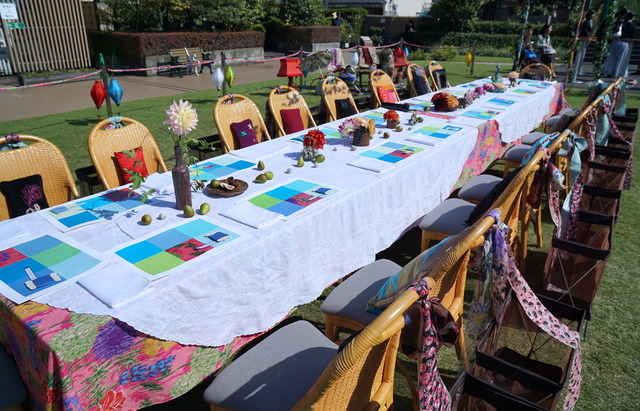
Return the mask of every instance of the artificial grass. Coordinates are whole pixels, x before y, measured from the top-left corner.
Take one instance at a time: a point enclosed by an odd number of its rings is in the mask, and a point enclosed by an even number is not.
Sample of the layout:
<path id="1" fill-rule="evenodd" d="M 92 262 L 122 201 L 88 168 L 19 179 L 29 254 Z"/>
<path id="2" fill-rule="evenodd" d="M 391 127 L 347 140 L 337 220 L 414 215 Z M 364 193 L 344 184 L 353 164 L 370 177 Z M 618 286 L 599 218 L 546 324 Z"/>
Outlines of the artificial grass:
<path id="1" fill-rule="evenodd" d="M 583 344 L 583 378 L 582 395 L 577 410 L 600 410 L 604 409 L 627 410 L 637 409 L 637 394 L 640 390 L 640 333 L 634 325 L 639 313 L 638 305 L 639 279 L 636 253 L 640 246 L 635 226 L 640 220 L 640 192 L 635 183 L 632 189 L 623 193 L 619 220 L 615 228 L 614 250 L 608 262 L 602 282 L 593 306 L 593 318 L 589 326 L 588 338 Z M 33 134 L 47 138 L 59 146 L 66 157 L 72 170 L 92 164 L 87 153 L 86 139 L 96 120 L 94 108 L 61 114 L 0 123 L 0 135 L 11 133 Z M 198 111 L 201 123 L 193 135 L 198 138 L 216 133 L 211 115 L 214 102 L 211 97 L 211 89 L 197 92 L 142 100 L 122 102 L 122 114 L 145 123 L 157 140 L 168 164 L 172 166 L 172 139 L 162 122 L 166 119 L 165 111 L 173 100 L 186 99 L 192 102 Z M 419 230 L 413 229 L 388 250 L 379 253 L 379 258 L 388 258 L 404 265 L 419 253 Z M 459 84 L 490 75 L 495 71 L 495 64 L 476 64 L 474 77 L 469 77 L 464 62 L 444 62 L 451 84 Z M 541 271 L 551 238 L 551 221 L 545 213 L 544 247 L 539 249 L 533 246 L 533 237 L 529 240 L 530 248 L 526 275 L 532 279 Z M 204 382 L 187 394 L 171 402 L 151 407 L 152 410 L 208 409 L 202 398 L 202 392 L 208 383 Z M 237 86 L 230 89 L 234 93 L 249 96 L 263 112 L 269 91 L 278 84 L 283 84 L 281 79 Z M 458 370 L 458 362 L 453 349 L 443 348 L 439 355 L 440 370 L 446 384 L 450 387 Z M 322 329 L 324 321 L 319 308 L 323 297 L 331 291 L 329 287 L 318 300 L 296 308 L 291 314 L 309 320 Z M 410 394 L 402 374 L 396 373 L 395 410 L 411 410 Z M 564 94 L 572 107 L 581 107 L 587 95 L 586 90 L 570 89 Z M 310 106 L 318 105 L 321 98 L 308 89 L 303 89 L 302 93 Z M 640 95 L 627 94 L 628 107 L 640 108 Z M 415 370 L 415 363 L 403 358 L 409 370 Z M 503 64 L 503 74 L 509 71 L 510 64 Z M 636 150 L 636 164 L 640 161 Z"/>

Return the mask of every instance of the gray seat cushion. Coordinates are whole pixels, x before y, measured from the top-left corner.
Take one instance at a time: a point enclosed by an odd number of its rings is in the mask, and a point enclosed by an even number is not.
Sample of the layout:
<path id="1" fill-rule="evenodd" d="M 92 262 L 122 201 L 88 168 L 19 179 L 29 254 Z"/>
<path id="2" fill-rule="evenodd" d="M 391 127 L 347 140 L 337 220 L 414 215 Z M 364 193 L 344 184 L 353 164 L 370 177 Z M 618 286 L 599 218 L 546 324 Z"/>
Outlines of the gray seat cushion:
<path id="1" fill-rule="evenodd" d="M 307 321 L 298 321 L 279 329 L 235 360 L 216 377 L 204 393 L 205 402 L 222 407 L 237 410 L 290 410 L 313 385 L 337 353 L 338 347 Z"/>
<path id="2" fill-rule="evenodd" d="M 475 207 L 475 205 L 463 200 L 455 198 L 449 198 L 425 215 L 422 219 L 419 225 L 422 230 L 434 231 L 452 235 L 462 232 L 466 227 L 465 222 L 471 212 Z"/>
<path id="3" fill-rule="evenodd" d="M 27 397 L 27 393 L 26 388 L 22 380 L 16 364 L 10 356 L 5 350 L 4 347 L 0 346 L 0 410 L 1 410 L 18 405 L 25 401 Z"/>
<path id="4" fill-rule="evenodd" d="M 333 290 L 326 298 L 321 307 L 322 312 L 326 314 L 336 315 L 354 320 L 364 324 L 370 324 L 377 316 L 377 314 L 365 311 L 367 301 L 377 293 L 388 278 L 394 275 L 403 268 L 390 260 L 382 259 L 374 262 L 366 266 L 359 270 Z"/>
<path id="5" fill-rule="evenodd" d="M 547 129 L 551 129 L 555 127 L 557 122 L 564 116 L 566 115 L 573 116 L 576 111 L 575 109 L 569 108 L 564 108 L 566 109 L 562 109 L 559 113 L 555 115 L 550 117 L 545 123 Z M 566 125 L 561 129 L 563 130 L 553 130 L 556 131 L 563 131 L 566 126 Z"/>
<path id="6" fill-rule="evenodd" d="M 467 201 L 477 203 L 497 185 L 502 181 L 501 177 L 496 176 L 489 174 L 481 174 L 468 181 L 465 185 L 461 187 L 458 193 L 459 198 Z"/>
<path id="7" fill-rule="evenodd" d="M 522 144 L 530 145 L 534 145 L 540 139 L 549 134 L 542 132 L 533 132 L 523 137 L 521 141 Z"/>
<path id="8" fill-rule="evenodd" d="M 504 161 L 521 162 L 524 156 L 528 153 L 532 146 L 524 144 L 521 144 L 510 147 L 503 156 Z"/>

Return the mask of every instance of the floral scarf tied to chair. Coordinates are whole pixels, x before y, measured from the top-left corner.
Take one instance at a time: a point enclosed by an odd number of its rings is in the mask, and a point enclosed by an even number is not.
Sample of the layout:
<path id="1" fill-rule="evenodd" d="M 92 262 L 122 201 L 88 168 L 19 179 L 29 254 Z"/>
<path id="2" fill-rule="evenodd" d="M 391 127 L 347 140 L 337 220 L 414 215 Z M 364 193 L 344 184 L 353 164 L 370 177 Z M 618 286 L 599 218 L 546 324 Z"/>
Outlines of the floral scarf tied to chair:
<path id="1" fill-rule="evenodd" d="M 496 222 L 490 229 L 486 237 L 485 243 L 490 242 L 479 250 L 483 253 L 490 250 L 492 256 L 478 256 L 484 261 L 490 264 L 485 270 L 490 272 L 493 295 L 500 301 L 504 302 L 507 290 L 506 284 L 507 280 L 528 318 L 542 330 L 558 341 L 574 349 L 574 356 L 566 395 L 564 401 L 563 410 L 572 410 L 575 406 L 580 394 L 580 389 L 582 380 L 581 371 L 581 360 L 580 337 L 579 332 L 572 330 L 553 315 L 540 301 L 521 274 L 516 265 L 516 260 L 508 240 L 509 236 L 509 227 L 500 222 L 499 213 L 494 209 L 490 214 Z M 497 303 L 495 318 L 501 318 L 500 312 L 504 307 Z"/>

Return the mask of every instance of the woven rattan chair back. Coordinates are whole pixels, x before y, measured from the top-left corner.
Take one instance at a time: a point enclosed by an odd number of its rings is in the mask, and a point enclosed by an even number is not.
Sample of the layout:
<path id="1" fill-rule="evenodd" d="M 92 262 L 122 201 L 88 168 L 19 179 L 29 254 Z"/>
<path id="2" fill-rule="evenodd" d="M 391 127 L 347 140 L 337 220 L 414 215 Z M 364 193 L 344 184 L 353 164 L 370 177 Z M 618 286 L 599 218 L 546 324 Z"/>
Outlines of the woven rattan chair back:
<path id="1" fill-rule="evenodd" d="M 299 109 L 303 123 L 307 128 L 316 127 L 316 124 L 312 116 L 309 108 L 303 97 L 295 88 L 291 88 L 287 86 L 279 86 L 271 91 L 268 100 L 268 108 L 271 114 L 273 120 L 276 126 L 277 138 L 286 134 L 282 117 L 281 110 L 286 109 Z"/>
<path id="2" fill-rule="evenodd" d="M 442 89 L 450 87 L 450 84 L 446 78 L 446 71 L 439 63 L 435 61 L 431 61 L 427 66 L 429 74 L 429 80 L 431 84 L 431 90 L 438 91 Z M 438 75 L 438 73 L 445 73 L 445 79 L 443 80 L 441 76 Z"/>
<path id="3" fill-rule="evenodd" d="M 393 402 L 394 373 L 401 329 L 405 326 L 403 314 L 412 302 L 411 298 L 401 297 L 382 313 L 347 345 L 330 363 L 314 385 L 293 409 L 298 410 L 386 410 L 392 406 Z"/>
<path id="4" fill-rule="evenodd" d="M 322 100 L 327 112 L 327 122 L 338 120 L 338 116 L 336 104 L 336 100 L 349 99 L 356 113 L 359 113 L 356 105 L 348 86 L 347 86 L 345 82 L 337 78 L 333 77 L 334 78 L 329 78 L 323 81 L 322 86 Z"/>
<path id="5" fill-rule="evenodd" d="M 416 82 L 415 76 L 413 72 L 413 68 L 416 67 L 420 67 L 419 65 L 412 63 L 407 68 L 407 79 L 410 95 L 410 97 L 414 97 L 418 95 L 417 89 L 415 85 L 415 80 Z"/>
<path id="6" fill-rule="evenodd" d="M 68 201 L 72 198 L 78 198 L 79 194 L 73 177 L 64 156 L 56 145 L 42 138 L 29 135 L 20 135 L 20 141 L 27 144 L 27 146 L 0 152 L 0 181 L 9 181 L 37 174 L 42 176 L 44 192 L 49 206 L 54 206 Z M 8 207 L 5 197 L 0 192 L 0 221 L 10 218 Z M 0 140 L 0 144 L 6 144 L 6 140 L 3 136 Z"/>
<path id="7" fill-rule="evenodd" d="M 90 155 L 101 183 L 106 190 L 121 186 L 127 183 L 124 179 L 114 153 L 129 150 L 133 150 L 139 147 L 143 148 L 144 161 L 149 174 L 168 171 L 157 144 L 153 136 L 146 126 L 139 122 L 130 118 L 122 117 L 123 127 L 117 128 L 105 129 L 111 122 L 107 119 L 99 122 L 92 130 L 88 138 L 88 147 Z"/>
<path id="8" fill-rule="evenodd" d="M 375 70 L 370 74 L 369 79 L 369 85 L 371 96 L 372 104 L 372 108 L 377 108 L 381 105 L 382 101 L 378 92 L 377 86 L 387 87 L 388 89 L 389 85 L 392 88 L 396 98 L 396 102 L 399 101 L 399 97 L 397 91 L 393 82 L 390 76 L 385 72 L 381 70 Z"/>
<path id="9" fill-rule="evenodd" d="M 551 69 L 547 66 L 541 63 L 535 63 L 527 66 L 522 69 L 519 75 L 519 78 L 524 79 L 544 80 L 547 81 L 552 79 L 552 73 Z"/>
<path id="10" fill-rule="evenodd" d="M 241 148 L 234 137 L 230 124 L 241 122 L 248 119 L 251 120 L 258 143 L 271 139 L 262 116 L 258 108 L 253 101 L 244 96 L 236 94 L 230 94 L 220 99 L 214 107 L 213 114 L 214 119 L 222 144 L 224 153 L 227 153 L 232 150 Z"/>

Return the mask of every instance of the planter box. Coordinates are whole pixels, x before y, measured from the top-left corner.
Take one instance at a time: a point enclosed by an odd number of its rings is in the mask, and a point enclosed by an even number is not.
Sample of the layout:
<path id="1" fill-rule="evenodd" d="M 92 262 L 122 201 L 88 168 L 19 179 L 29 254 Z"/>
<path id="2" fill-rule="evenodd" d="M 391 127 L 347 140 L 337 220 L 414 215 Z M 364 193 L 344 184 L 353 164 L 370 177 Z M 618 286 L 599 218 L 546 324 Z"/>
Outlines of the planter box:
<path id="1" fill-rule="evenodd" d="M 45 75 L 38 75 L 26 76 L 18 75 L 18 79 L 20 86 L 51 82 L 73 78 L 91 73 L 96 70 L 91 70 L 89 71 L 80 71 L 68 73 L 64 73 Z M 84 80 L 95 80 L 99 79 L 99 75 L 96 75 L 85 78 Z"/>

